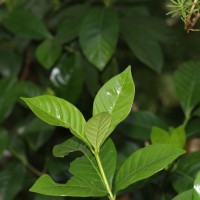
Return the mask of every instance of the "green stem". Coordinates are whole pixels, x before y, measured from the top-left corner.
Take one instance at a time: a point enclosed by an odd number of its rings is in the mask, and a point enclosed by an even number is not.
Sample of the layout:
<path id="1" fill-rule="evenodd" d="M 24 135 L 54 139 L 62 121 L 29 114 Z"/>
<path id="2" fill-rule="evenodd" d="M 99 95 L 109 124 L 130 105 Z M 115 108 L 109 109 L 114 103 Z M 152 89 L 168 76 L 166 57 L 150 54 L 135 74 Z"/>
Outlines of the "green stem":
<path id="1" fill-rule="evenodd" d="M 190 119 L 190 114 L 187 114 L 185 117 L 184 122 L 183 120 L 183 124 L 184 128 L 185 128 Z"/>
<path id="2" fill-rule="evenodd" d="M 104 171 L 99 155 L 99 154 L 98 152 L 94 152 L 95 157 L 99 168 L 102 180 L 107 190 L 109 195 L 109 199 L 111 200 L 115 200 L 116 198 L 114 194 L 113 196 L 113 194 L 110 187 Z"/>

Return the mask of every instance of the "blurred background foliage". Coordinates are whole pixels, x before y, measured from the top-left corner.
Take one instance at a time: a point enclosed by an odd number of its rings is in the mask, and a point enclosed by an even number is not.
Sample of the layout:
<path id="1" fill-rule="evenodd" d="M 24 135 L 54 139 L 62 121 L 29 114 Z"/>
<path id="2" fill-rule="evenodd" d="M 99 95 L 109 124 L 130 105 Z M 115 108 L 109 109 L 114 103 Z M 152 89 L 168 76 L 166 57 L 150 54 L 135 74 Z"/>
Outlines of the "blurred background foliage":
<path id="1" fill-rule="evenodd" d="M 90 118 L 93 99 L 99 88 L 109 79 L 131 65 L 136 88 L 136 95 L 131 114 L 115 131 L 112 137 L 117 146 L 119 163 L 128 157 L 131 153 L 149 143 L 152 127 L 156 126 L 165 130 L 171 130 L 183 123 L 187 136 L 187 142 L 185 147 L 188 152 L 172 169 L 160 173 L 129 188 L 121 194 L 121 199 L 129 199 L 140 200 L 144 199 L 165 200 L 171 199 L 178 194 L 192 188 L 197 173 L 200 169 L 200 142 L 198 138 L 200 134 L 200 111 L 198 107 L 200 100 L 200 47 L 199 33 L 195 32 L 188 34 L 184 31 L 184 25 L 180 18 L 167 16 L 169 1 L 151 0 L 31 0 L 0 0 L 0 131 L 0 200 L 7 200 L 52 200 L 74 199 L 59 197 L 49 197 L 31 193 L 27 191 L 42 173 L 49 173 L 57 182 L 65 182 L 71 175 L 66 171 L 69 167 L 69 161 L 73 160 L 74 155 L 63 160 L 53 158 L 52 153 L 53 146 L 64 141 L 71 136 L 68 130 L 46 124 L 35 117 L 20 100 L 20 96 L 29 97 L 45 94 L 55 95 L 65 99 L 76 105 L 88 119 Z"/>

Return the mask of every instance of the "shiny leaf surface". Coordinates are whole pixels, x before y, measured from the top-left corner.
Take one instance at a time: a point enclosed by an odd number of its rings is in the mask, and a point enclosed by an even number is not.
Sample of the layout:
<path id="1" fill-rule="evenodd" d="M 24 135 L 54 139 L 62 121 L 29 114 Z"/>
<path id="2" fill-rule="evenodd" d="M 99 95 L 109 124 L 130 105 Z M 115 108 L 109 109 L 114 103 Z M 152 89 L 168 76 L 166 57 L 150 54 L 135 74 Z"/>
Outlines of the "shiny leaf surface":
<path id="1" fill-rule="evenodd" d="M 110 80 L 104 84 L 97 94 L 94 101 L 93 108 L 93 116 L 97 114 L 102 112 L 106 112 L 110 113 L 112 119 L 110 128 L 110 132 L 112 132 L 117 125 L 126 118 L 129 113 L 131 109 L 135 93 L 135 88 L 132 77 L 131 73 L 131 69 L 129 66 L 127 69 L 120 74 L 114 77 Z"/>
<path id="2" fill-rule="evenodd" d="M 86 123 L 84 118 L 80 111 L 74 106 L 70 103 L 60 98 L 54 96 L 44 95 L 40 96 L 31 98 L 22 98 L 22 99 L 39 118 L 48 123 L 55 126 L 61 126 L 67 128 L 69 128 L 72 133 L 77 137 L 83 141 L 87 143 L 88 143 L 87 139 L 84 132 L 85 125 Z"/>
<path id="3" fill-rule="evenodd" d="M 195 179 L 193 190 L 193 200 L 199 200 L 200 198 L 200 171 L 199 171 Z"/>
<path id="4" fill-rule="evenodd" d="M 124 163 L 119 170 L 119 171 L 116 178 L 116 189 L 114 190 L 118 191 L 121 190 L 138 181 L 149 177 L 161 170 L 185 152 L 185 151 L 174 146 L 166 144 L 162 144 L 158 145 L 151 145 L 142 149 L 139 150 L 131 155 Z"/>

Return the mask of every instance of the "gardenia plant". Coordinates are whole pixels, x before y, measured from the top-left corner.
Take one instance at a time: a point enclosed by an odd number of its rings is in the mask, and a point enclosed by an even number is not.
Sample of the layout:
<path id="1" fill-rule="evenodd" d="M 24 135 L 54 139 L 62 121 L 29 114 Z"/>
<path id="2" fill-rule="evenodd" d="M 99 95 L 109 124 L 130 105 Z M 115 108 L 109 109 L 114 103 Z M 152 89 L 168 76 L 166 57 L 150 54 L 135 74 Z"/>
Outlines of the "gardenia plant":
<path id="1" fill-rule="evenodd" d="M 71 162 L 69 171 L 73 176 L 64 184 L 57 183 L 47 174 L 41 176 L 32 187 L 30 191 L 42 194 L 54 196 L 89 197 L 102 197 L 106 196 L 111 200 L 115 200 L 118 193 L 132 184 L 151 176 L 164 168 L 185 152 L 183 149 L 171 144 L 154 144 L 143 148 L 135 152 L 116 170 L 117 156 L 117 152 L 114 143 L 109 137 L 119 123 L 123 121 L 128 115 L 131 109 L 135 92 L 135 88 L 131 73 L 131 67 L 128 67 L 127 69 L 104 84 L 97 94 L 94 100 L 92 117 L 87 122 L 79 109 L 67 101 L 58 97 L 45 95 L 31 98 L 21 98 L 39 118 L 48 123 L 55 126 L 60 126 L 69 129 L 74 136 L 68 140 L 61 144 L 57 145 L 53 148 L 53 155 L 56 157 L 63 157 L 72 152 L 79 151 L 83 153 L 83 156 L 77 158 Z"/>

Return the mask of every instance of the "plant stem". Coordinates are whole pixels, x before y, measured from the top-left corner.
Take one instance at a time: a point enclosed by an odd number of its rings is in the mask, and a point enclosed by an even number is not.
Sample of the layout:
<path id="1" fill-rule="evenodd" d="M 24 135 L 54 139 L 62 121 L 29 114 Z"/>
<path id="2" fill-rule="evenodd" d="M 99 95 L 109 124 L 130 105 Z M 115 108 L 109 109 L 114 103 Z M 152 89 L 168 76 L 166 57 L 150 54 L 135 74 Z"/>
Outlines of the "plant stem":
<path id="1" fill-rule="evenodd" d="M 113 196 L 113 194 L 110 187 L 104 171 L 99 155 L 98 151 L 97 153 L 96 151 L 94 154 L 99 168 L 102 180 L 107 190 L 109 195 L 109 199 L 111 200 L 115 200 L 116 198 L 114 194 Z"/>
<path id="2" fill-rule="evenodd" d="M 183 124 L 184 128 L 185 128 L 187 124 L 190 119 L 190 114 L 187 114 L 185 117 L 184 122 L 183 120 Z"/>

